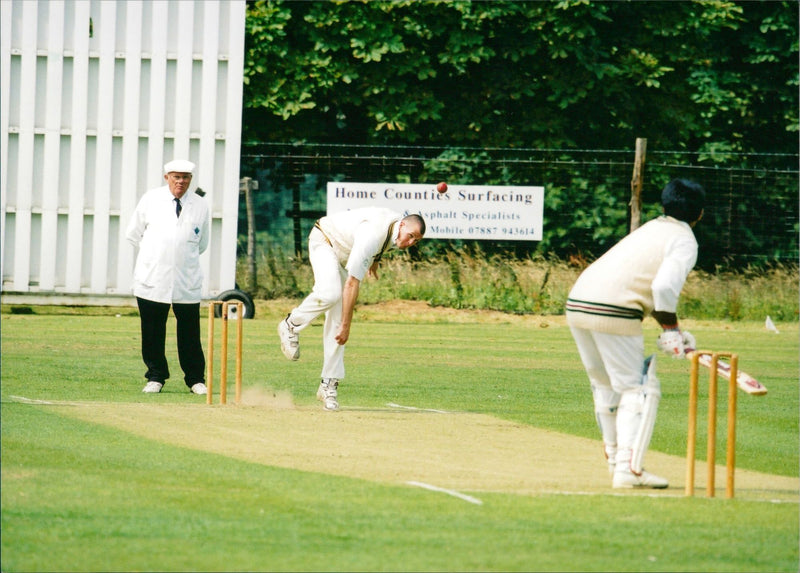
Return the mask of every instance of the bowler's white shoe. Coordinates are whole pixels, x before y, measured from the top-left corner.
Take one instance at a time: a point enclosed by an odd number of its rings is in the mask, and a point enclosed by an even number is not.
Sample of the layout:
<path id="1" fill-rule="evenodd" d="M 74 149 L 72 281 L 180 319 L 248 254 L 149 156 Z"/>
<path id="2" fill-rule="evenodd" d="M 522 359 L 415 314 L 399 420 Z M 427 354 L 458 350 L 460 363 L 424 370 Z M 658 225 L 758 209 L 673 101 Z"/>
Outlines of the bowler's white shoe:
<path id="1" fill-rule="evenodd" d="M 300 355 L 299 344 L 299 335 L 295 332 L 293 327 L 288 323 L 288 317 L 278 324 L 278 332 L 281 343 L 281 349 L 286 358 L 294 361 L 298 360 Z"/>
<path id="2" fill-rule="evenodd" d="M 207 388 L 205 384 L 201 382 L 200 383 L 196 383 L 192 385 L 190 390 L 193 394 L 202 395 L 207 395 Z"/>
<path id="3" fill-rule="evenodd" d="M 143 389 L 142 391 L 145 393 L 160 393 L 160 392 L 164 384 L 156 381 L 149 381 Z"/>
<path id="4" fill-rule="evenodd" d="M 339 405 L 337 399 L 337 391 L 339 380 L 337 379 L 330 378 L 328 379 L 322 379 L 316 394 L 317 399 L 323 402 L 325 410 L 331 411 L 335 411 L 339 409 Z"/>
<path id="5" fill-rule="evenodd" d="M 629 468 L 625 469 L 617 468 L 613 476 L 613 488 L 643 488 L 664 489 L 668 487 L 668 481 L 664 478 L 650 473 L 643 470 L 640 474 L 633 473 Z"/>

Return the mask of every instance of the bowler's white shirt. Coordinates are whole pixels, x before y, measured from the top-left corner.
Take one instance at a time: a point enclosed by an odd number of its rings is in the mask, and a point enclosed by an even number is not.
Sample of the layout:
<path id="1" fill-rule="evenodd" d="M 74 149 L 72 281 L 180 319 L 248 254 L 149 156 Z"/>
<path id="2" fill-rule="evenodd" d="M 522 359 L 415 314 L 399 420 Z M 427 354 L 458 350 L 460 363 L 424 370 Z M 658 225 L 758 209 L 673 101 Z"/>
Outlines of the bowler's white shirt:
<path id="1" fill-rule="evenodd" d="M 341 212 L 321 218 L 319 223 L 322 230 L 330 241 L 341 265 L 347 269 L 349 275 L 361 281 L 386 242 L 389 229 L 395 223 L 386 251 L 392 248 L 399 233 L 399 221 L 403 218 L 400 214 L 386 208 L 366 207 Z"/>
<path id="2" fill-rule="evenodd" d="M 207 202 L 192 191 L 187 191 L 181 199 L 182 209 L 180 217 L 176 216 L 174 198 L 167 185 L 147 191 L 140 200 L 127 228 L 126 237 L 130 243 L 139 248 L 134 273 L 133 294 L 137 297 L 161 303 L 200 303 L 203 279 L 200 256 L 208 247 L 210 227 Z"/>

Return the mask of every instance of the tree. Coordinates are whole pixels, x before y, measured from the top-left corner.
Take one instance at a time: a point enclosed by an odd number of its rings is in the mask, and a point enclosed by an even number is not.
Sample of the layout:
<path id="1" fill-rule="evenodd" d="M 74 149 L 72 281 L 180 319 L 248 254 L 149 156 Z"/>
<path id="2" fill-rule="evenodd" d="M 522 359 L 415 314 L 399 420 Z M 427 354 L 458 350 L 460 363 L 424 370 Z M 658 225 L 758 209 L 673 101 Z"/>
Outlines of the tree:
<path id="1" fill-rule="evenodd" d="M 246 141 L 289 141 L 491 147 L 628 148 L 637 136 L 647 137 L 651 148 L 695 151 L 716 157 L 732 152 L 751 151 L 797 152 L 798 105 L 798 5 L 793 2 L 590 1 L 566 0 L 557 2 L 379 1 L 317 2 L 262 0 L 248 4 L 244 126 Z"/>

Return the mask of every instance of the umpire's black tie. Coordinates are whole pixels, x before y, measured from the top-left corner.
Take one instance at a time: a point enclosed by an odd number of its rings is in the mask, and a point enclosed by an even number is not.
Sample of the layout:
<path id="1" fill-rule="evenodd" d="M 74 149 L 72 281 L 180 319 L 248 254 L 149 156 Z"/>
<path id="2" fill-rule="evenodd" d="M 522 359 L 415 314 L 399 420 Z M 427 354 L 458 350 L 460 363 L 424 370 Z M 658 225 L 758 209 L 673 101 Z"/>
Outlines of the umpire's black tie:
<path id="1" fill-rule="evenodd" d="M 181 213 L 182 209 L 182 207 L 181 202 L 179 198 L 175 198 L 176 206 L 175 213 L 176 211 L 176 217 L 179 217 Z"/>

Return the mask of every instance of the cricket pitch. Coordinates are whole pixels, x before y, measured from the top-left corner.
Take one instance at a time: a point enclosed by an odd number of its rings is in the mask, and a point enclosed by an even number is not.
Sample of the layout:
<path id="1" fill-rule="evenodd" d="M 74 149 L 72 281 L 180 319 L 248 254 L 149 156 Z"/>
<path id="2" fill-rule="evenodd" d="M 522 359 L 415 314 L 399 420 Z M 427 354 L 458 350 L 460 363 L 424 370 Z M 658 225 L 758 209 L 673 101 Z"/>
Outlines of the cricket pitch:
<path id="1" fill-rule="evenodd" d="M 177 446 L 191 448 L 265 465 L 400 485 L 417 482 L 478 496 L 486 492 L 526 495 L 565 494 L 684 496 L 686 459 L 649 450 L 645 462 L 649 470 L 668 479 L 671 486 L 665 490 L 613 490 L 599 441 L 567 435 L 481 414 L 414 409 L 412 405 L 388 405 L 384 408 L 343 407 L 338 413 L 325 412 L 320 406 L 296 407 L 288 396 L 271 398 L 245 393 L 240 406 L 108 403 L 54 403 L 59 413 Z M 798 479 L 736 469 L 736 499 L 790 502 L 798 502 Z M 699 460 L 696 471 L 696 497 L 705 497 L 706 464 Z M 716 467 L 717 497 L 724 498 L 725 467 Z"/>

